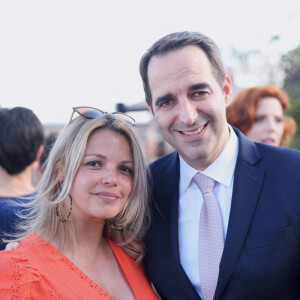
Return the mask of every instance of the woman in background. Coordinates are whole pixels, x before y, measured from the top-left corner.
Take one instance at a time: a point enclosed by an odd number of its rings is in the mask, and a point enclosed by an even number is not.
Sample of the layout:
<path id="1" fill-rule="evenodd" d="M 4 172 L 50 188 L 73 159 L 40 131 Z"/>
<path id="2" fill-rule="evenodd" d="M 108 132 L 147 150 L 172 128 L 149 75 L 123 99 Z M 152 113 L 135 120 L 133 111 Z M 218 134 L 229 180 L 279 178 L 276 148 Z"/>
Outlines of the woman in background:
<path id="1" fill-rule="evenodd" d="M 276 146 L 289 146 L 291 141 L 291 136 L 295 133 L 297 125 L 293 118 L 284 116 L 284 112 L 289 108 L 289 97 L 284 91 L 272 85 L 268 85 L 266 86 L 260 86 L 243 89 L 236 95 L 232 102 L 227 108 L 227 117 L 228 123 L 237 128 L 249 138 L 255 141 Z"/>
<path id="2" fill-rule="evenodd" d="M 148 204 L 147 169 L 144 155 L 133 129 L 134 119 L 122 113 L 106 113 L 90 107 L 76 107 L 73 112 L 69 124 L 63 129 L 52 148 L 46 168 L 37 188 L 37 198 L 28 206 L 29 212 L 19 226 L 23 233 L 15 241 L 21 241 L 20 246 L 12 251 L 0 251 L 0 299 L 18 298 L 27 299 L 157 299 L 143 272 L 141 262 L 143 255 L 143 247 L 140 241 L 147 227 L 148 219 Z M 80 115 L 73 120 L 74 112 Z"/>

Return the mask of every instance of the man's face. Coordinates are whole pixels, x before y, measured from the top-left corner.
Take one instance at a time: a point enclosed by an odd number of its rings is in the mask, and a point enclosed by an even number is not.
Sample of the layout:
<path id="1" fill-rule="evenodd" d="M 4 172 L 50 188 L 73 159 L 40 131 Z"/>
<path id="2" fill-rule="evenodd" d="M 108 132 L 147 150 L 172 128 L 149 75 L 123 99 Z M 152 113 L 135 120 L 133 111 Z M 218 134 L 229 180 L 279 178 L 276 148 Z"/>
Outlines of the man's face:
<path id="1" fill-rule="evenodd" d="M 162 56 L 155 56 L 151 58 L 148 67 L 148 75 L 152 98 L 152 109 L 153 117 L 166 141 L 174 147 L 188 164 L 197 169 L 202 170 L 206 169 L 218 156 L 224 148 L 227 142 L 229 135 L 225 110 L 231 99 L 230 79 L 227 76 L 221 88 L 214 76 L 208 59 L 205 53 L 197 46 L 186 46 L 186 47 L 170 52 Z"/>

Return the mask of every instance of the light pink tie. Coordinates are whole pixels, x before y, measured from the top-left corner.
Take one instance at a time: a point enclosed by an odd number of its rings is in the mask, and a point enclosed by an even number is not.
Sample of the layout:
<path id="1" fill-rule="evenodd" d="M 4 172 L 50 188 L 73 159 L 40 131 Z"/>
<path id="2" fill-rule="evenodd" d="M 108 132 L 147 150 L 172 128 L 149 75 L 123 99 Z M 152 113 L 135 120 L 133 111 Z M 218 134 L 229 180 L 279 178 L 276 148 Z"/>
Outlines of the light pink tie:
<path id="1" fill-rule="evenodd" d="M 194 181 L 202 192 L 203 198 L 203 202 L 200 215 L 199 234 L 199 255 L 200 283 L 204 300 L 211 300 L 213 299 L 218 279 L 219 271 L 219 266 L 224 246 L 224 238 L 222 220 L 219 206 L 213 190 L 215 184 L 214 180 L 198 172 L 194 177 Z"/>

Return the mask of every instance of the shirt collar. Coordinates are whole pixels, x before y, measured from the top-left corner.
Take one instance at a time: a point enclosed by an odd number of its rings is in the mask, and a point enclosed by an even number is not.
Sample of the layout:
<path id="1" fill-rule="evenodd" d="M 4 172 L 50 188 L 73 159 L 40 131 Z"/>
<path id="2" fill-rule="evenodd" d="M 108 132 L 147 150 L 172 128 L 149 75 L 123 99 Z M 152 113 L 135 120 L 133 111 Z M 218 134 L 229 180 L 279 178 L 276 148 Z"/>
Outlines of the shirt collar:
<path id="1" fill-rule="evenodd" d="M 228 141 L 225 147 L 221 153 L 217 158 L 208 168 L 200 172 L 203 174 L 228 187 L 231 187 L 233 183 L 234 173 L 238 152 L 238 139 L 232 127 L 228 124 L 229 129 L 230 133 Z M 180 162 L 180 183 L 184 191 L 187 189 L 193 177 L 199 170 L 193 168 L 185 162 L 179 154 Z"/>

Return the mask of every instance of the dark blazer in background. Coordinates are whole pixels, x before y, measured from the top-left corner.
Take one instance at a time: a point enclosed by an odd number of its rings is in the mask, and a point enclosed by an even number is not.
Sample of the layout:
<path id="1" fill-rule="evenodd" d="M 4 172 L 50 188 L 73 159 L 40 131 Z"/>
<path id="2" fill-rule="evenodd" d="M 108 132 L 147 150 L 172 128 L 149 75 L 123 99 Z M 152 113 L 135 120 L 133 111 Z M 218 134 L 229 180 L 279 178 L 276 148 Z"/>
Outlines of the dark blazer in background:
<path id="1" fill-rule="evenodd" d="M 239 150 L 235 172 L 231 209 L 225 245 L 220 265 L 219 278 L 214 299 L 231 300 L 254 300 L 258 299 L 289 300 L 300 300 L 300 151 L 261 144 L 252 142 L 237 130 L 235 130 L 239 140 Z M 200 299 L 196 291 L 187 276 L 180 262 L 178 234 L 179 172 L 179 159 L 177 151 L 163 157 L 150 165 L 151 172 L 153 177 L 152 188 L 153 197 L 152 206 L 152 223 L 145 240 L 146 250 L 146 256 L 144 261 L 148 276 L 163 299 L 177 300 Z"/>

